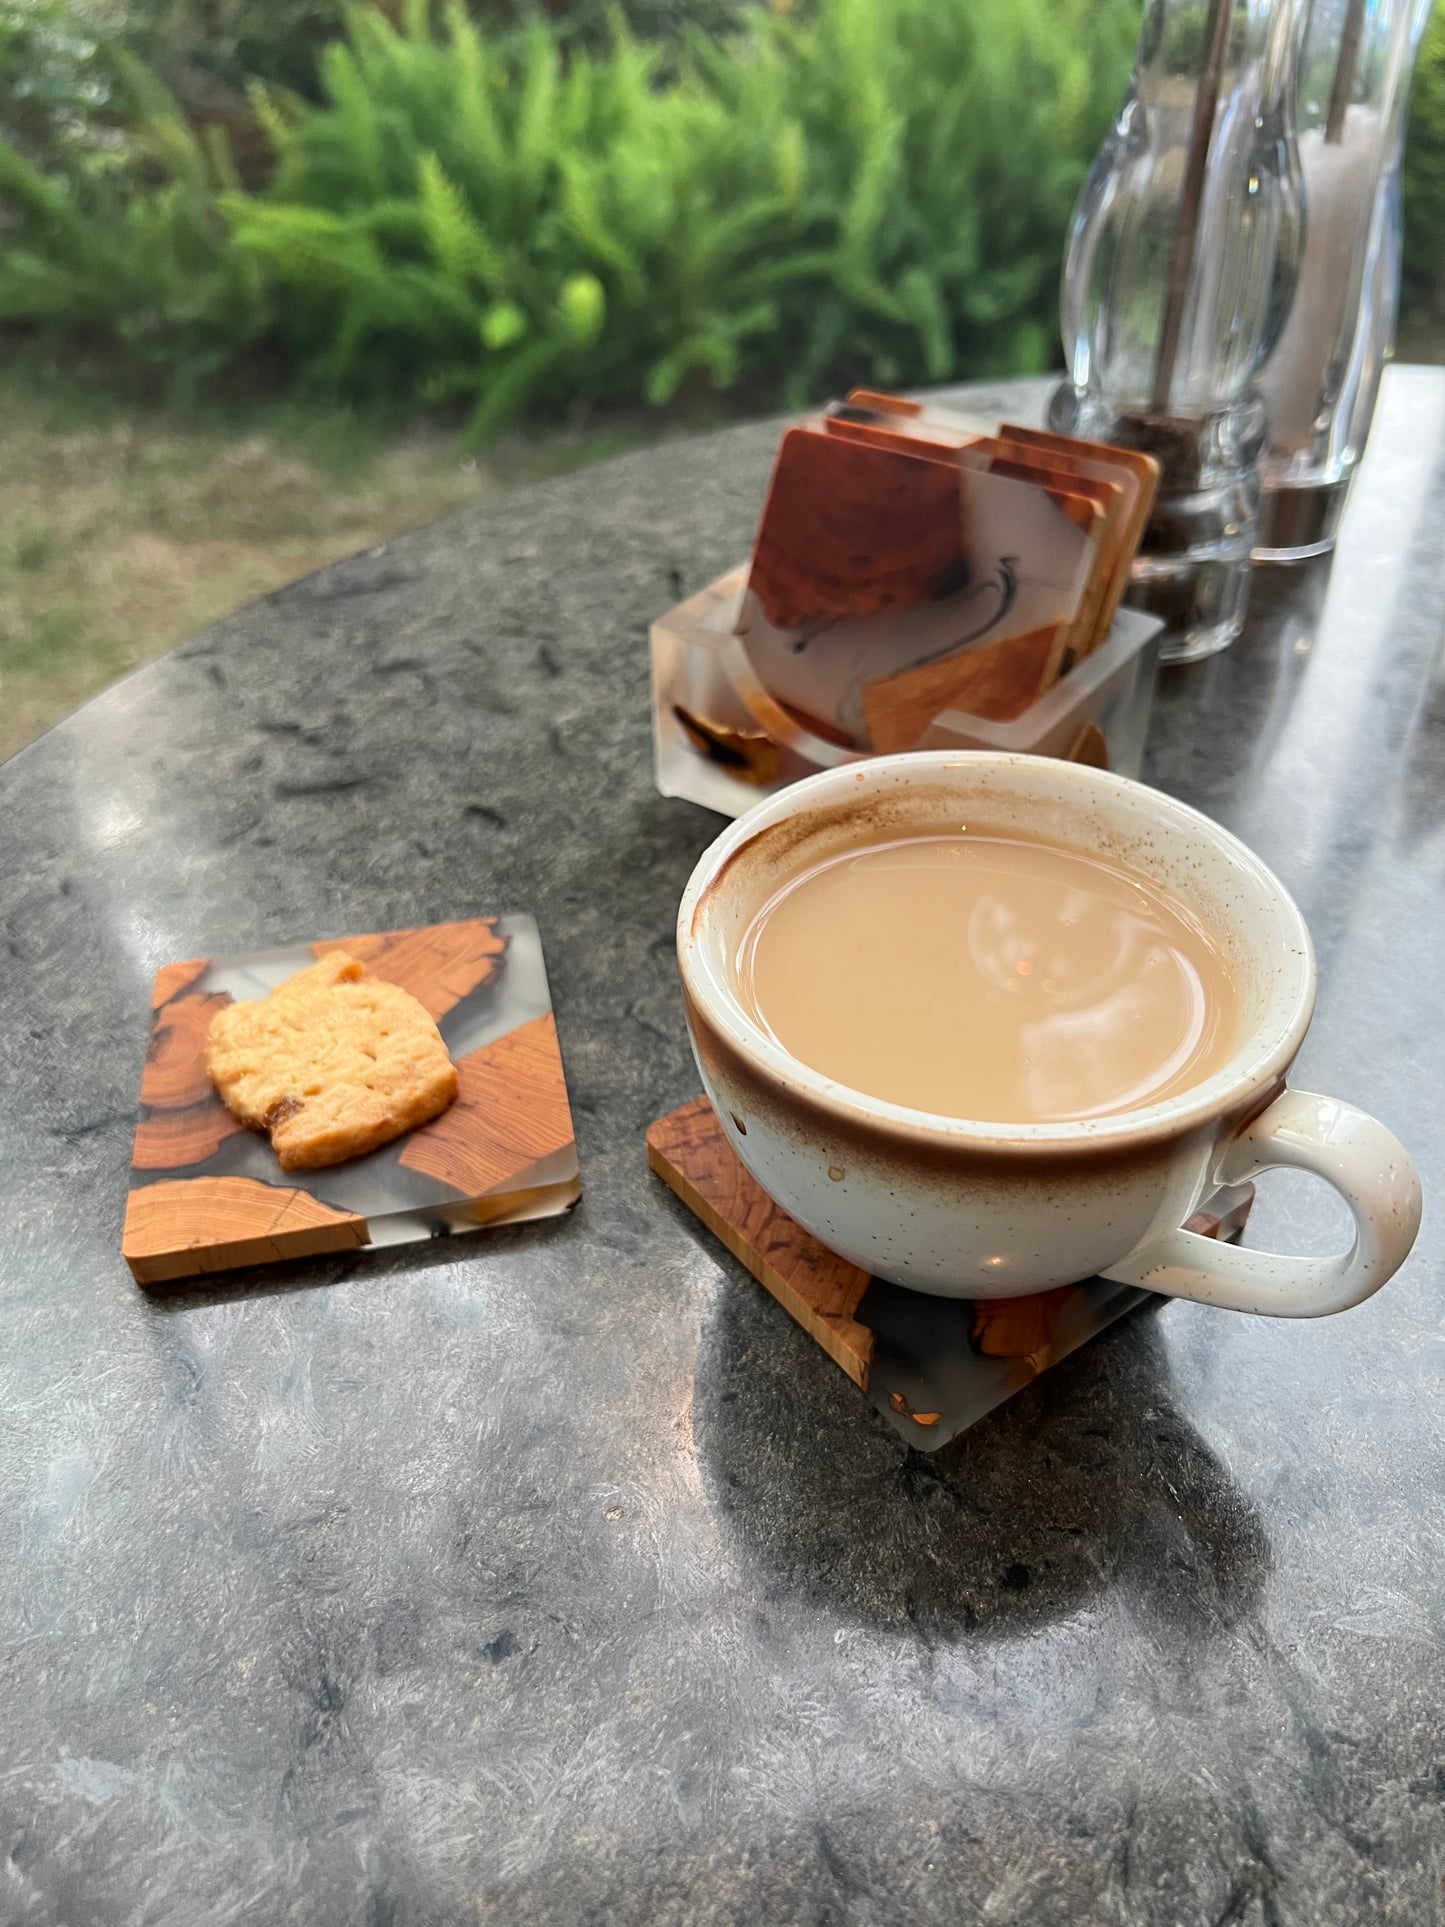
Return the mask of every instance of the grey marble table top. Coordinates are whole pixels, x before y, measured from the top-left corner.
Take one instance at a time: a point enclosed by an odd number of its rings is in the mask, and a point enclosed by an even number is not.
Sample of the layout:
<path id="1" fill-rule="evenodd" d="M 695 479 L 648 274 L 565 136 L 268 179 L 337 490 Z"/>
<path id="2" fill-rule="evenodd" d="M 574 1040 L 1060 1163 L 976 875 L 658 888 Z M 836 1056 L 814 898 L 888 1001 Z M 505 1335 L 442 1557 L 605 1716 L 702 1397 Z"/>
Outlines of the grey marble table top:
<path id="1" fill-rule="evenodd" d="M 1262 576 L 1244 639 L 1160 689 L 1148 775 L 1242 833 L 1297 893 L 1318 941 L 1323 992 L 1297 1080 L 1372 1108 L 1412 1146 L 1427 1188 L 1425 1231 L 1407 1269 L 1366 1307 L 1318 1324 L 1274 1323 L 1176 1303 L 1126 1321 L 934 1458 L 917 1457 L 646 1171 L 644 1127 L 695 1089 L 670 953 L 675 899 L 717 819 L 651 792 L 645 625 L 746 552 L 777 431 L 765 426 L 668 446 L 487 504 L 310 578 L 236 615 L 105 694 L 0 770 L 0 1046 L 4 1067 L 0 1365 L 0 1922 L 36 1927 L 585 1922 L 1412 1923 L 1445 1918 L 1445 1234 L 1440 1213 L 1445 1085 L 1445 370 L 1394 369 L 1334 567 Z M 578 1124 L 586 1194 L 570 1220 L 376 1258 L 324 1260 L 149 1298 L 131 1284 L 117 1247 L 151 973 L 164 960 L 496 910 L 530 909 L 542 924 Z M 1281 1178 L 1264 1186 L 1250 1239 L 1323 1250 L 1342 1229 L 1322 1191 Z"/>

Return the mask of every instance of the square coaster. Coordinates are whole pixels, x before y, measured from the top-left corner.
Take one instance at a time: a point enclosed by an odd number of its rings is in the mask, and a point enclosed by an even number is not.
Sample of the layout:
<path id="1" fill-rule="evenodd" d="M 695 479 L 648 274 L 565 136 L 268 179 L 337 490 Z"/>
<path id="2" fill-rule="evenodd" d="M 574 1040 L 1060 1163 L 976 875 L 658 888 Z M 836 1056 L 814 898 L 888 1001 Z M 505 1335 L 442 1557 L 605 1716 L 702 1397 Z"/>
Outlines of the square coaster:
<path id="1" fill-rule="evenodd" d="M 902 1288 L 874 1277 L 830 1251 L 777 1206 L 736 1157 L 704 1096 L 654 1122 L 647 1133 L 648 1163 L 846 1373 L 907 1441 L 923 1451 L 935 1451 L 1120 1317 L 1156 1295 L 1100 1278 L 1026 1297 L 973 1301 L 943 1298 Z M 1202 1235 L 1232 1240 L 1242 1230 L 1255 1194 L 1251 1185 L 1222 1188 L 1189 1220 L 1188 1228 Z"/>
<path id="2" fill-rule="evenodd" d="M 382 1247 L 555 1214 L 575 1204 L 581 1187 L 571 1117 L 538 928 L 529 916 L 490 916 L 456 923 L 298 944 L 240 955 L 166 965 L 154 979 L 150 1046 L 143 1074 L 121 1251 L 138 1283 L 149 1284 L 319 1253 Z M 459 1074 L 460 1095 L 442 1115 L 362 1157 L 321 1170 L 282 1172 L 266 1137 L 243 1127 L 219 1100 L 205 1068 L 205 1041 L 211 1018 L 226 1002 L 259 999 L 325 954 L 342 949 L 417 998 L 436 1021 Z"/>

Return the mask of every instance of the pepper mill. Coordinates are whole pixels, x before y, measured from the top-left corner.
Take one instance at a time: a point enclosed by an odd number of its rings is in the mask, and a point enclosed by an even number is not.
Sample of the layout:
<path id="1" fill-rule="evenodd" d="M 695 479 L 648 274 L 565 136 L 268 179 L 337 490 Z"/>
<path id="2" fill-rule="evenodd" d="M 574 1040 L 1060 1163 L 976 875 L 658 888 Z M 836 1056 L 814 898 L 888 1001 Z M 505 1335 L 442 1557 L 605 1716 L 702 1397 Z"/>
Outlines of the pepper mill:
<path id="1" fill-rule="evenodd" d="M 1300 59 L 1295 115 L 1307 208 L 1306 232 L 1297 293 L 1285 327 L 1259 378 L 1270 429 L 1261 467 L 1263 494 L 1255 560 L 1297 561 L 1332 550 L 1348 491 L 1367 439 L 1385 363 L 1393 345 L 1401 266 L 1401 163 L 1411 79 L 1434 0 L 1314 0 Z"/>
<path id="2" fill-rule="evenodd" d="M 1229 646 L 1243 623 L 1260 500 L 1259 462 L 1266 420 L 1255 379 L 1282 327 L 1294 289 L 1301 244 L 1301 180 L 1291 120 L 1295 69 L 1307 0 L 1148 0 L 1130 83 L 1123 104 L 1082 188 L 1074 213 L 1062 276 L 1061 325 L 1070 375 L 1051 401 L 1050 423 L 1065 432 L 1145 450 L 1161 463 L 1161 484 L 1126 600 L 1165 621 L 1162 661 L 1193 662 Z"/>

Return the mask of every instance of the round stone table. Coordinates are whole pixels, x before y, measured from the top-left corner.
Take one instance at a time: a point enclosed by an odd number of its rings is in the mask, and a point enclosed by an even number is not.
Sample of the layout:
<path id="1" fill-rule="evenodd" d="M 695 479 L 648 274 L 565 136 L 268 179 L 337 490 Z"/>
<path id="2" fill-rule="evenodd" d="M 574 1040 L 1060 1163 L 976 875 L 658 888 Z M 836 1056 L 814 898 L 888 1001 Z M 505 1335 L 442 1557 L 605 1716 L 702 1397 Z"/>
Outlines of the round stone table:
<path id="1" fill-rule="evenodd" d="M 0 1921 L 32 1927 L 431 1927 L 435 1923 L 1302 1923 L 1427 1922 L 1445 1910 L 1445 1383 L 1440 1192 L 1445 1125 L 1445 370 L 1393 369 L 1334 567 L 1261 576 L 1249 629 L 1231 653 L 1162 681 L 1146 773 L 1252 842 L 1301 900 L 1320 950 L 1322 998 L 1297 1079 L 1375 1110 L 1412 1147 L 1427 1187 L 1426 1225 L 1407 1269 L 1366 1307 L 1310 1325 L 1167 1304 L 1124 1321 L 934 1457 L 915 1454 L 646 1169 L 645 1126 L 696 1091 L 671 955 L 675 900 L 718 819 L 651 790 L 646 623 L 746 554 L 776 438 L 770 425 L 670 445 L 474 508 L 258 602 L 114 688 L 0 769 L 0 1043 L 4 1064 L 0 1406 Z M 521 909 L 540 919 L 578 1127 L 585 1196 L 569 1219 L 387 1254 L 324 1259 L 146 1296 L 117 1249 L 152 972 L 171 958 Z M 1324 1192 L 1282 1178 L 1264 1185 L 1249 1240 L 1326 1249 L 1342 1227 Z M 1039 409 L 1039 385 L 974 404 Z"/>

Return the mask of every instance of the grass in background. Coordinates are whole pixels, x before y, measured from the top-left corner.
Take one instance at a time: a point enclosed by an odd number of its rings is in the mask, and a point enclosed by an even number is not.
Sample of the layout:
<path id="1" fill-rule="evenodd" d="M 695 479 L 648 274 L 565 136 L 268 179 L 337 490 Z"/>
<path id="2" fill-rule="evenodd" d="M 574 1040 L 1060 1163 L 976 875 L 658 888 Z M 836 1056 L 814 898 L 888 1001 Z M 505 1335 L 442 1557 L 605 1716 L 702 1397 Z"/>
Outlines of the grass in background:
<path id="1" fill-rule="evenodd" d="M 721 0 L 622 0 L 487 0 L 391 0 L 354 12 L 338 0 L 0 0 L 0 328 L 32 344 L 0 379 L 0 757 L 125 670 L 252 597 L 484 494 L 679 429 L 675 396 L 734 386 L 733 412 L 869 380 L 888 385 L 1042 368 L 1055 358 L 1056 269 L 1073 191 L 1123 83 L 1139 0 L 768 0 L 765 12 Z M 1421 57 L 1406 170 L 1406 359 L 1445 360 L 1445 285 L 1440 272 L 1445 173 L 1445 3 Z M 364 411 L 377 396 L 470 411 L 477 440 L 523 410 L 612 397 L 613 427 L 510 429 L 468 460 L 450 413 L 409 420 Z M 269 394 L 282 366 L 300 401 L 196 402 L 218 390 Z M 247 75 L 301 85 L 301 98 L 244 94 Z M 74 359 L 78 343 L 104 344 L 99 383 Z M 129 55 L 140 54 L 181 91 L 178 105 Z"/>
<path id="2" fill-rule="evenodd" d="M 0 761 L 118 677 L 256 596 L 474 501 L 665 437 L 720 426 L 721 413 L 660 416 L 640 410 L 600 424 L 509 431 L 474 458 L 461 455 L 454 426 L 280 403 L 176 414 L 155 405 L 142 407 L 80 381 L 14 368 L 0 384 Z M 1445 363 L 1445 325 L 1428 322 L 1401 331 L 1400 359 Z"/>
<path id="3" fill-rule="evenodd" d="M 13 369 L 0 386 L 0 759 L 9 756 L 107 683 L 252 598 L 480 498 L 622 450 L 648 436 L 642 419 L 541 435 L 509 434 L 476 459 L 461 456 L 454 427 L 279 404 L 178 415 L 158 408 L 140 408 L 66 379 L 42 384 Z"/>

